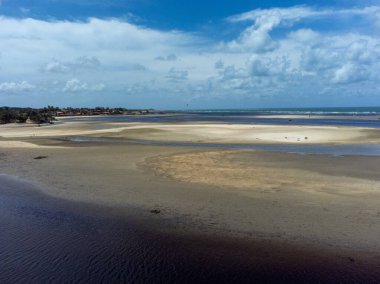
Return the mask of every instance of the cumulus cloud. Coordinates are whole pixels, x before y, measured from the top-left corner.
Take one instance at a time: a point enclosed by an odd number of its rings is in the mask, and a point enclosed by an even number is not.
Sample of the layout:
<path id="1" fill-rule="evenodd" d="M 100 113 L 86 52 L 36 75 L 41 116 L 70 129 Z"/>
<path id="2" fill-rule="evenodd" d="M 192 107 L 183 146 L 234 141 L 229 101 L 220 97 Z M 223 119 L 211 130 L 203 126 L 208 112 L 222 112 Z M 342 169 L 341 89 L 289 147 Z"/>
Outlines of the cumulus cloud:
<path id="1" fill-rule="evenodd" d="M 4 82 L 0 83 L 0 92 L 17 92 L 22 91 L 20 92 L 30 91 L 36 88 L 35 86 L 31 84 L 26 81 L 21 81 L 23 82 Z"/>
<path id="2" fill-rule="evenodd" d="M 260 58 L 257 56 L 252 56 L 248 62 L 250 69 L 250 74 L 253 76 L 263 77 L 274 76 L 286 76 L 290 71 L 288 70 L 290 63 L 287 57 L 265 58 L 266 57 Z"/>
<path id="3" fill-rule="evenodd" d="M 275 50 L 278 46 L 278 43 L 273 40 L 269 33 L 272 30 L 267 27 L 259 27 L 253 26 L 248 28 L 242 33 L 238 39 L 227 43 L 223 46 L 229 51 L 234 52 L 248 52 L 263 53 Z"/>
<path id="4" fill-rule="evenodd" d="M 342 9 L 320 9 L 313 7 L 303 6 L 298 7 L 253 10 L 227 19 L 227 24 L 240 31 L 231 40 L 213 41 L 199 33 L 190 33 L 178 31 L 161 31 L 136 25 L 125 21 L 114 19 L 92 19 L 82 22 L 36 20 L 0 17 L 0 49 L 3 55 L 0 59 L 0 77 L 4 82 L 0 84 L 0 92 L 22 93 L 28 91 L 38 93 L 42 90 L 53 98 L 62 93 L 87 94 L 91 92 L 100 94 L 107 87 L 110 102 L 127 102 L 135 91 L 142 103 L 158 105 L 163 101 L 162 96 L 169 96 L 171 101 L 180 102 L 184 96 L 189 102 L 202 98 L 209 103 L 222 96 L 256 101 L 263 97 L 278 96 L 291 98 L 297 94 L 309 94 L 310 99 L 320 96 L 342 96 L 346 93 L 357 93 L 375 96 L 380 76 L 380 37 L 375 33 L 380 16 L 380 7 Z M 340 23 L 327 31 L 319 28 L 319 24 L 327 19 Z M 360 30 L 352 23 L 359 18 L 368 28 Z"/>
<path id="5" fill-rule="evenodd" d="M 54 58 L 42 66 L 42 70 L 45 72 L 58 73 L 66 73 L 83 70 L 88 69 L 94 69 L 99 67 L 100 65 L 100 61 L 95 57 L 91 57 L 81 56 L 72 61 L 63 62 L 59 60 Z"/>
<path id="6" fill-rule="evenodd" d="M 56 59 L 52 59 L 52 60 L 45 64 L 42 68 L 43 71 L 47 72 L 58 73 L 63 73 L 68 72 L 72 69 L 70 67 Z"/>
<path id="7" fill-rule="evenodd" d="M 332 82 L 339 83 L 355 83 L 359 81 L 362 81 L 366 79 L 370 76 L 368 70 L 362 67 L 353 65 L 352 63 L 347 63 L 342 66 L 334 71 L 334 76 L 333 74 Z"/>
<path id="8" fill-rule="evenodd" d="M 101 83 L 90 85 L 88 83 L 82 82 L 76 78 L 74 78 L 69 80 L 68 80 L 62 90 L 64 92 L 70 93 L 74 93 L 83 91 L 88 92 L 97 92 L 101 91 L 105 89 L 105 84 Z"/>
<path id="9" fill-rule="evenodd" d="M 346 35 L 344 36 L 329 36 L 321 38 L 317 45 L 302 45 L 303 50 L 301 54 L 300 68 L 320 78 L 330 79 L 331 83 L 349 83 L 350 79 L 352 82 L 367 81 L 371 81 L 379 71 L 379 41 L 373 38 L 367 36 L 353 35 Z"/>
<path id="10" fill-rule="evenodd" d="M 288 38 L 297 42 L 303 43 L 309 45 L 317 44 L 319 41 L 320 37 L 319 33 L 311 29 L 298 29 L 298 30 L 290 32 L 288 36 Z"/>

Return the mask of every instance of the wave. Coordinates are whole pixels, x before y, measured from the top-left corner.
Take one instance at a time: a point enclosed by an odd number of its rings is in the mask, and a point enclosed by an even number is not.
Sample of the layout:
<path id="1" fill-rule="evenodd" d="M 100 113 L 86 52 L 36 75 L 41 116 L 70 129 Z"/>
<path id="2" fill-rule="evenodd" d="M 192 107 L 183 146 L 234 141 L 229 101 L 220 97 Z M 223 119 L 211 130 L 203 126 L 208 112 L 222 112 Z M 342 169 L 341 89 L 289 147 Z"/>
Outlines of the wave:
<path id="1" fill-rule="evenodd" d="M 350 107 L 344 107 L 340 108 L 271 108 L 265 109 L 261 108 L 253 109 L 200 109 L 178 110 L 174 112 L 179 112 L 199 114 L 213 114 L 236 115 L 298 115 L 333 115 L 361 116 L 365 116 L 380 115 L 380 107 L 358 107 L 354 108 Z"/>

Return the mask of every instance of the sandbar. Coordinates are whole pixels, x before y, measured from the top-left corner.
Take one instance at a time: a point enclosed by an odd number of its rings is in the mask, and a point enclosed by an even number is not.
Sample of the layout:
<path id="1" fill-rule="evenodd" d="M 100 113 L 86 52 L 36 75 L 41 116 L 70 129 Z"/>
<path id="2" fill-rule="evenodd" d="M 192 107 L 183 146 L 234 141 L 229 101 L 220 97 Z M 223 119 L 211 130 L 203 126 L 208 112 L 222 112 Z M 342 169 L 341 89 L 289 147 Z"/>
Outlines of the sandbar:
<path id="1" fill-rule="evenodd" d="M 99 122 L 101 123 L 87 122 L 67 122 L 55 125 L 39 127 L 35 126 L 4 125 L 0 127 L 0 137 L 7 139 L 13 138 L 54 137 L 79 136 L 88 135 L 102 137 L 110 137 L 159 141 L 191 142 L 212 143 L 246 143 L 253 144 L 276 143 L 311 144 L 324 144 L 328 143 L 339 144 L 347 144 L 351 143 L 362 144 L 380 144 L 380 131 L 374 128 L 317 126 L 277 125 L 262 125 L 207 123 L 130 123 L 123 122 L 119 123 Z"/>

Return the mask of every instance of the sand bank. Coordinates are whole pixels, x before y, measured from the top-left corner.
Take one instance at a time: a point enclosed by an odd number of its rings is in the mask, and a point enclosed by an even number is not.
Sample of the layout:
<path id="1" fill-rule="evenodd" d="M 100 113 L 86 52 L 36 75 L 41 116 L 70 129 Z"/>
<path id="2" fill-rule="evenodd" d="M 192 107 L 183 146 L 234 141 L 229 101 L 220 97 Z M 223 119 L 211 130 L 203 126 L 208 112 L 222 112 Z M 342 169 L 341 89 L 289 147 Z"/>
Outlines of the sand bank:
<path id="1" fill-rule="evenodd" d="M 126 143 L 77 144 L 57 138 L 70 135 L 87 135 L 103 137 L 165 141 L 191 141 L 233 143 L 364 143 L 379 143 L 379 130 L 343 127 L 283 126 L 237 125 L 219 124 L 87 123 L 62 123 L 44 127 L 0 126 L 1 145 L 12 145 L 0 148 L 0 172 L 22 177 L 37 183 L 45 193 L 60 198 L 99 204 L 120 208 L 140 208 L 148 218 L 157 218 L 157 230 L 168 230 L 174 232 L 194 232 L 214 236 L 231 236 L 259 240 L 271 240 L 311 247 L 361 251 L 379 258 L 380 242 L 379 204 L 380 200 L 379 157 L 354 157 L 306 156 L 291 154 L 250 151 L 224 151 L 215 149 L 164 147 Z M 32 145 L 51 145 L 56 147 L 38 147 Z M 41 155 L 45 159 L 34 159 Z M 152 215 L 151 210 L 160 213 Z"/>
<path id="2" fill-rule="evenodd" d="M 147 159 L 147 164 L 154 169 L 157 174 L 179 181 L 191 183 L 198 183 L 226 188 L 246 190 L 246 192 L 253 191 L 272 193 L 284 191 L 305 191 L 314 194 L 320 193 L 350 195 L 375 194 L 380 193 L 380 177 L 374 176 L 370 179 L 348 176 L 334 176 L 305 169 L 289 167 L 283 167 L 283 164 L 274 164 L 267 166 L 257 162 L 257 154 L 252 151 L 219 151 L 197 152 L 185 153 L 172 155 L 160 156 Z M 251 157 L 251 162 L 246 158 Z"/>
<path id="3" fill-rule="evenodd" d="M 32 148 L 30 149 L 37 148 L 62 148 L 64 147 L 56 146 L 50 146 L 40 145 L 28 142 L 20 141 L 9 140 L 5 141 L 0 141 L 0 149 L 3 148 Z"/>
<path id="4" fill-rule="evenodd" d="M 305 144 L 322 143 L 333 143 L 337 144 L 352 143 L 380 143 L 380 129 L 375 129 L 352 127 L 311 126 L 275 125 L 217 124 L 201 123 L 175 124 L 153 123 L 110 123 L 104 122 L 100 123 L 88 122 L 69 122 L 61 124 L 41 127 L 34 126 L 22 127 L 13 125 L 0 127 L 0 137 L 9 138 L 58 137 L 67 136 L 84 135 L 118 137 L 133 139 L 141 139 L 159 141 L 193 142 L 214 143 L 248 143 L 252 144 L 256 143 L 260 144 L 265 143 L 301 143 Z"/>
<path id="5" fill-rule="evenodd" d="M 165 141 L 216 143 L 247 143 L 251 144 L 274 143 L 301 143 L 305 144 L 320 143 L 334 143 L 338 144 L 351 143 L 380 143 L 380 130 L 374 129 L 347 127 L 297 126 L 276 125 L 216 124 L 200 124 L 193 123 L 189 124 L 150 124 L 132 125 L 126 128 L 114 129 L 118 137 L 125 137 L 135 139 L 141 139 Z"/>
<path id="6" fill-rule="evenodd" d="M 0 126 L 0 138 L 27 138 L 50 137 L 57 137 L 77 135 L 88 135 L 96 133 L 101 133 L 105 132 L 112 131 L 112 126 L 103 124 L 99 124 L 92 122 L 85 123 L 79 122 L 67 122 L 51 125 L 42 125 L 44 126 L 32 125 L 8 124 Z"/>
<path id="7" fill-rule="evenodd" d="M 46 193 L 61 198 L 102 204 L 113 207 L 139 207 L 149 216 L 151 210 L 156 209 L 161 213 L 153 217 L 170 224 L 162 226 L 157 222 L 157 229 L 190 232 L 196 231 L 203 234 L 233 236 L 256 239 L 267 239 L 319 247 L 330 247 L 371 252 L 380 251 L 380 229 L 378 205 L 380 200 L 378 169 L 380 165 L 380 157 L 355 157 L 303 156 L 291 154 L 244 151 L 219 152 L 215 150 L 135 145 L 107 145 L 94 147 L 48 148 L 3 148 L 0 153 L 0 172 L 17 175 L 28 179 L 40 185 Z M 33 160 L 37 156 L 46 156 L 45 160 Z"/>

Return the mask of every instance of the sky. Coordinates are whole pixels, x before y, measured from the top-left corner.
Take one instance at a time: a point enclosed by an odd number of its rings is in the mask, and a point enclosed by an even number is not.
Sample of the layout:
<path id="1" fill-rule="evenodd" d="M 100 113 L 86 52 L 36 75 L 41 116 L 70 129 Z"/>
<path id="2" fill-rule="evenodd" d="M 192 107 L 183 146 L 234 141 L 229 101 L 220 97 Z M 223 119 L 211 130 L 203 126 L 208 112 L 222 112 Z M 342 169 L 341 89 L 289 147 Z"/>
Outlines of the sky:
<path id="1" fill-rule="evenodd" d="M 58 106 L 89 107 L 101 106 L 139 108 L 174 109 L 256 108 L 363 106 L 380 106 L 380 0 L 366 1 L 335 0 L 331 1 L 250 0 L 192 0 L 0 0 L 0 105 L 40 107 L 50 105 Z"/>

